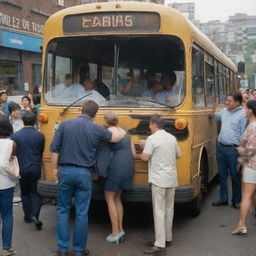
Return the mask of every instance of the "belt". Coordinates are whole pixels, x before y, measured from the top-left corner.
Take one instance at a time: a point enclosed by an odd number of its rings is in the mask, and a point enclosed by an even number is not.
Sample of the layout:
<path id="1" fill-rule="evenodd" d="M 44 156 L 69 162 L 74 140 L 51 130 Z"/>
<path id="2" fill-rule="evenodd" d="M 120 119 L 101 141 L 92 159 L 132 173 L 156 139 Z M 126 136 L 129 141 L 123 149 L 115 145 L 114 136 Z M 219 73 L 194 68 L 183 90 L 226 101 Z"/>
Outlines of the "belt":
<path id="1" fill-rule="evenodd" d="M 238 147 L 238 145 L 234 144 L 227 145 L 220 142 L 219 143 L 220 145 L 224 147 Z"/>
<path id="2" fill-rule="evenodd" d="M 81 168 L 92 169 L 93 167 L 84 166 L 75 164 L 58 164 L 61 166 L 68 166 Z"/>

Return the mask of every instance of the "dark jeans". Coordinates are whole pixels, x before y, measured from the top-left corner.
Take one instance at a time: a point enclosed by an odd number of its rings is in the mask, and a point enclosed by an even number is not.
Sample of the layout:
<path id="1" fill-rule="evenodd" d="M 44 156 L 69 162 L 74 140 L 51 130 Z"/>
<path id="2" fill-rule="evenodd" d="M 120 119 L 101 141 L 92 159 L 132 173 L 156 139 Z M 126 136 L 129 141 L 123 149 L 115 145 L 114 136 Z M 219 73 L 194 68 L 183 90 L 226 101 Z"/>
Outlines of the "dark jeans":
<path id="1" fill-rule="evenodd" d="M 34 217 L 34 216 L 38 218 L 39 216 L 42 203 L 42 197 L 38 194 L 37 189 L 37 184 L 40 177 L 40 172 L 22 172 L 21 175 L 20 183 L 21 195 L 22 204 L 25 217 L 29 218 Z"/>
<path id="2" fill-rule="evenodd" d="M 13 199 L 14 189 L 12 186 L 12 188 L 0 190 L 0 213 L 2 221 L 2 245 L 3 249 L 7 249 L 11 248 L 12 244 L 13 223 Z"/>
<path id="3" fill-rule="evenodd" d="M 76 213 L 74 229 L 73 236 L 73 247 L 75 254 L 80 253 L 86 249 L 87 242 L 88 226 L 88 213 L 90 202 L 92 190 L 92 175 L 88 168 L 78 167 L 67 165 L 61 165 L 60 170 L 58 187 L 57 210 L 57 236 L 58 250 L 62 252 L 68 251 L 70 235 L 69 220 L 69 215 L 73 196 L 75 200 L 75 205 Z"/>
<path id="4" fill-rule="evenodd" d="M 220 145 L 218 145 L 217 150 L 217 157 L 219 176 L 220 189 L 219 194 L 220 200 L 223 201 L 228 202 L 228 183 L 227 185 L 228 173 L 230 172 L 232 183 L 232 202 L 235 203 L 240 203 L 241 199 L 241 176 L 240 172 L 237 171 L 237 163 L 238 153 L 235 147 L 228 147 Z"/>

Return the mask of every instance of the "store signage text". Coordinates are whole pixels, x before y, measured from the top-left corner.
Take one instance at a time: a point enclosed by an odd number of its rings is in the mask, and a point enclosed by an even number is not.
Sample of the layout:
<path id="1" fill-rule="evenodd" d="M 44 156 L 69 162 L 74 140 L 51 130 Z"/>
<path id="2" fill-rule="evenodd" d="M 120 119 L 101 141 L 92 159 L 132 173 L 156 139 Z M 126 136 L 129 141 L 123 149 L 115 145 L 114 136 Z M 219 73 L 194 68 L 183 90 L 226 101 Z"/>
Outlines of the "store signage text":
<path id="1" fill-rule="evenodd" d="M 0 13 L 0 25 L 15 29 L 27 31 L 39 34 L 43 34 L 43 25 L 36 23 L 30 21 L 26 19 L 8 15 L 1 12 Z"/>

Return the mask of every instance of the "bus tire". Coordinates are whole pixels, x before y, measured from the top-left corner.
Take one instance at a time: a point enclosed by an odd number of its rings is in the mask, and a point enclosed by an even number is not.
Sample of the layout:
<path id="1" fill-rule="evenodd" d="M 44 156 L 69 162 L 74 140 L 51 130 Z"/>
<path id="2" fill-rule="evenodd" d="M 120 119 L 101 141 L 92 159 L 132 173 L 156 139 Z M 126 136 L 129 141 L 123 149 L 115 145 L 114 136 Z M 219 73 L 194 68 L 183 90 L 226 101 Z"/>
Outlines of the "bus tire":
<path id="1" fill-rule="evenodd" d="M 200 172 L 199 177 L 200 189 L 199 193 L 189 204 L 189 212 L 190 216 L 195 217 L 196 217 L 200 214 L 201 210 L 201 205 L 202 199 L 204 195 L 207 191 L 208 183 L 208 167 L 207 154 L 205 150 L 204 149 L 200 162 Z"/>
<path id="2" fill-rule="evenodd" d="M 201 202 L 202 200 L 201 195 L 199 195 L 193 199 L 189 204 L 188 207 L 189 207 L 188 211 L 189 209 L 189 214 L 191 217 L 195 217 L 199 216 L 199 215 L 201 211 Z"/>

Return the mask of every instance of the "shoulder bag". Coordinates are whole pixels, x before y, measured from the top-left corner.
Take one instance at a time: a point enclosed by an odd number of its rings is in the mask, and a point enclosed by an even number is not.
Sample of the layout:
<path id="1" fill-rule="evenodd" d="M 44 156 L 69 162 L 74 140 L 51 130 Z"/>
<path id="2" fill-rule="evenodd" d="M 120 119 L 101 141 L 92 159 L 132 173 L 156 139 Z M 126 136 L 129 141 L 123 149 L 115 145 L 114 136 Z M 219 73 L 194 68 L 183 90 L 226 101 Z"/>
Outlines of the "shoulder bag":
<path id="1" fill-rule="evenodd" d="M 6 171 L 8 175 L 15 179 L 19 179 L 20 177 L 19 173 L 20 169 L 19 171 L 19 166 L 18 161 L 16 156 L 11 156 L 10 161 L 9 159 L 9 164 L 5 171 Z"/>

